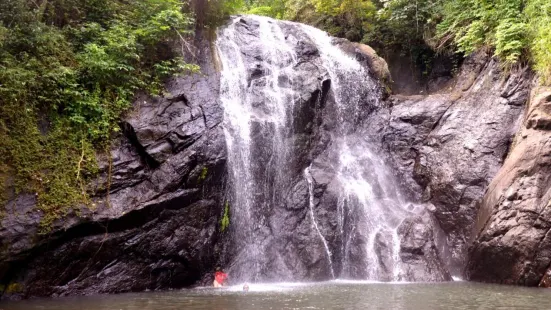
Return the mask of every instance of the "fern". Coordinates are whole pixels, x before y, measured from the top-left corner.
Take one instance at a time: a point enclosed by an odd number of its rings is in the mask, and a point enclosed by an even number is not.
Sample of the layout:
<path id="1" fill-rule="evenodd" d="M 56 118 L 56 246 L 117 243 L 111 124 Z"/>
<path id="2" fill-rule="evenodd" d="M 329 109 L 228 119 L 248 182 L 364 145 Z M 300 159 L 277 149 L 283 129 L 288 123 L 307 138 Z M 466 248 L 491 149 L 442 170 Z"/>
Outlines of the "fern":
<path id="1" fill-rule="evenodd" d="M 518 61 L 523 54 L 523 50 L 527 47 L 526 37 L 527 29 L 527 25 L 518 18 L 511 18 L 502 20 L 496 28 L 496 47 L 495 54 L 502 59 L 509 63 L 514 63 Z"/>
<path id="2" fill-rule="evenodd" d="M 530 0 L 526 8 L 525 13 L 528 23 L 528 37 L 530 42 L 529 47 L 531 55 L 532 55 L 535 69 L 540 75 L 544 84 L 551 84 L 551 2 L 547 0 Z"/>

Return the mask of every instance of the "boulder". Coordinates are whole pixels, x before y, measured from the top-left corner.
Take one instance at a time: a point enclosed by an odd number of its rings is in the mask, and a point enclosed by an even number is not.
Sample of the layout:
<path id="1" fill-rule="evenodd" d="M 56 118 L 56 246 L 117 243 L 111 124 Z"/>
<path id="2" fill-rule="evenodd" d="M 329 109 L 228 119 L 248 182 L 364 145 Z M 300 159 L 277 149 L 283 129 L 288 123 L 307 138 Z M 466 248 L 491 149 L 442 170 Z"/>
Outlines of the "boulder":
<path id="1" fill-rule="evenodd" d="M 428 282 L 451 281 L 451 276 L 449 270 L 444 264 L 444 260 L 440 257 L 442 255 L 437 245 L 436 233 L 440 233 L 437 230 L 438 225 L 429 220 L 423 220 L 431 217 L 426 215 L 424 216 L 412 217 L 405 220 L 398 228 L 398 235 L 401 239 L 400 252 L 400 256 L 402 261 L 401 280 L 406 281 L 417 281 Z"/>

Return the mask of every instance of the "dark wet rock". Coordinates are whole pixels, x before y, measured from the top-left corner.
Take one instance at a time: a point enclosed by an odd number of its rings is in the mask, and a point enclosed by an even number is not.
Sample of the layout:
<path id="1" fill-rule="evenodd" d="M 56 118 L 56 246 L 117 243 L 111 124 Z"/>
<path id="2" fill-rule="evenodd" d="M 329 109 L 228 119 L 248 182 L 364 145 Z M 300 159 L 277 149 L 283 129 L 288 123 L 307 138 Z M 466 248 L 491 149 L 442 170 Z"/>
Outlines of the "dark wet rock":
<path id="1" fill-rule="evenodd" d="M 74 238 L 54 247 L 42 249 L 41 254 L 26 261 L 25 276 L 17 283 L 22 283 L 25 288 L 25 294 L 31 296 L 58 296 L 82 294 L 112 293 L 161 289 L 163 288 L 188 286 L 194 284 L 204 272 L 214 267 L 212 248 L 217 230 L 218 207 L 216 202 L 202 200 L 198 202 L 179 209 L 164 209 L 158 214 L 139 214 L 151 219 L 139 227 L 110 232 L 108 225 L 104 229 L 104 233 L 97 233 L 93 235 Z M 102 227 L 89 227 L 90 230 L 98 230 Z M 57 277 L 51 277 L 53 271 Z M 134 225 L 138 220 L 134 219 Z"/>
<path id="2" fill-rule="evenodd" d="M 453 86 L 433 95 L 391 96 L 387 101 L 367 114 L 365 128 L 366 135 L 357 141 L 369 141 L 377 154 L 382 156 L 388 165 L 395 167 L 394 173 L 401 189 L 405 191 L 410 201 L 425 204 L 421 206 L 413 206 L 412 215 L 425 209 L 430 213 L 423 216 L 432 219 L 422 225 L 423 229 L 413 229 L 407 240 L 402 240 L 403 251 L 401 255 L 404 277 L 412 281 L 441 281 L 450 279 L 450 274 L 462 276 L 472 232 L 480 203 L 491 181 L 501 167 L 522 117 L 532 77 L 530 72 L 520 70 L 505 74 L 497 61 L 482 53 L 473 55 L 465 61 Z M 332 210 L 331 216 L 339 217 L 333 208 L 343 190 L 334 180 L 335 173 L 329 164 L 335 160 L 335 156 L 323 152 L 314 161 L 312 173 L 316 182 L 316 190 L 321 193 L 319 199 L 321 209 Z M 329 233 L 325 235 L 331 249 L 336 271 L 340 270 L 342 240 Z M 389 238 L 381 233 L 376 240 L 376 249 L 384 271 L 389 254 Z M 409 246 L 417 234 L 426 240 L 426 250 Z M 354 265 L 362 266 L 363 255 L 351 256 Z M 361 274 L 361 267 L 353 267 L 353 274 Z M 333 129 L 330 117 L 324 128 Z M 360 249 L 362 240 L 351 240 Z M 417 217 L 413 215 L 403 225 L 409 223 Z M 323 227 L 337 227 L 324 223 Z"/>
<path id="3" fill-rule="evenodd" d="M 251 124 L 250 148 L 252 161 L 251 174 L 255 181 L 255 191 L 252 198 L 250 213 L 255 224 L 236 222 L 232 230 L 231 246 L 226 254 L 228 269 L 238 280 L 279 281 L 301 281 L 326 280 L 331 278 L 331 271 L 325 247 L 314 226 L 309 203 L 309 188 L 303 172 L 311 160 L 312 152 L 320 143 L 322 114 L 330 97 L 331 81 L 320 57 L 320 52 L 317 47 L 302 31 L 298 25 L 290 23 L 279 23 L 283 37 L 296 56 L 295 60 L 284 54 L 274 55 L 260 38 L 260 23 L 252 18 L 240 17 L 234 22 L 235 31 L 231 32 L 231 39 L 239 47 L 240 57 L 235 61 L 242 61 L 246 69 L 247 95 L 253 109 Z M 285 127 L 280 129 L 266 117 L 273 117 L 273 102 L 266 99 L 266 85 L 277 83 L 280 99 L 293 108 L 287 111 Z M 276 82 L 273 78 L 274 63 L 281 68 Z M 282 141 L 276 140 L 274 136 L 281 137 Z M 240 217 L 234 221 L 244 221 Z M 281 148 L 286 148 L 284 153 Z"/>
<path id="4" fill-rule="evenodd" d="M 401 276 L 403 281 L 419 281 L 428 282 L 451 281 L 451 276 L 447 267 L 445 266 L 441 257 L 442 253 L 437 246 L 437 242 L 435 234 L 436 225 L 430 221 L 424 221 L 422 217 L 412 217 L 405 220 L 398 228 L 398 234 L 401 240 L 400 251 L 400 256 L 403 263 Z M 427 215 L 423 218 L 430 218 Z"/>
<path id="5" fill-rule="evenodd" d="M 538 87 L 533 90 L 521 130 L 515 138 L 514 143 L 504 165 L 490 185 L 482 202 L 475 229 L 475 240 L 469 252 L 469 261 L 467 267 L 467 275 L 470 280 L 498 283 L 550 287 L 551 263 L 551 214 L 549 206 L 551 199 L 551 183 L 549 178 L 551 174 L 551 132 L 544 122 L 551 109 L 551 88 Z"/>
<path id="6" fill-rule="evenodd" d="M 274 235 L 279 241 L 271 249 L 277 254 L 270 257 L 275 258 L 274 263 L 285 266 L 286 272 L 277 274 L 276 270 L 269 270 L 268 274 L 272 274 L 272 279 L 277 280 L 281 280 L 281 274 L 286 276 L 282 279 L 297 281 L 317 281 L 326 280 L 331 278 L 331 271 L 325 247 L 322 240 L 314 228 L 314 219 L 321 226 L 319 222 L 321 215 L 312 217 L 309 202 L 309 191 L 307 181 L 302 178 L 297 184 L 293 190 L 294 193 L 287 202 L 286 206 L 300 207 L 300 209 L 291 213 L 284 210 L 277 210 L 275 215 L 272 219 L 272 227 Z M 298 193 L 301 197 L 296 197 Z"/>
<path id="7" fill-rule="evenodd" d="M 383 49 L 380 54 L 388 64 L 389 71 L 392 77 L 389 85 L 393 94 L 405 95 L 409 96 L 416 95 L 427 95 L 449 90 L 454 84 L 455 71 L 462 66 L 463 59 L 462 55 L 458 54 L 452 55 L 445 53 L 432 55 L 432 57 L 428 57 L 422 61 L 413 57 L 404 57 L 400 50 L 395 50 Z M 431 53 L 425 49 L 424 53 Z"/>
<path id="8" fill-rule="evenodd" d="M 499 63 L 480 52 L 466 59 L 456 80 L 454 87 L 444 92 L 428 96 L 395 96 L 391 98 L 392 106 L 382 146 L 390 153 L 391 162 L 397 167 L 403 187 L 409 189 L 410 195 L 419 201 L 430 202 L 434 205 L 432 213 L 447 237 L 447 243 L 451 256 L 444 258 L 454 274 L 460 275 L 466 262 L 466 254 L 479 205 L 491 181 L 500 169 L 521 120 L 527 95 L 530 88 L 531 72 L 524 70 L 516 71 L 506 74 L 500 70 Z"/>
<path id="9" fill-rule="evenodd" d="M 375 237 L 374 251 L 379 259 L 379 263 L 382 269 L 383 274 L 388 275 L 380 280 L 384 281 L 391 281 L 392 279 L 391 275 L 393 271 L 393 251 L 392 236 L 383 232 L 378 232 Z"/>
<path id="10" fill-rule="evenodd" d="M 212 60 L 209 44 L 203 41 L 201 61 L 204 72 L 181 78 L 175 78 L 167 84 L 170 95 L 160 98 L 141 96 L 136 100 L 133 110 L 122 124 L 123 133 L 111 150 L 110 158 L 101 158 L 101 176 L 89 186 L 91 191 L 98 193 L 92 198 L 95 207 L 72 212 L 54 224 L 48 235 L 38 235 L 38 229 L 41 218 L 33 195 L 23 195 L 8 204 L 0 229 L 0 281 L 4 288 L 18 288 L 4 291 L 1 298 L 24 298 L 34 296 L 60 296 L 82 294 L 113 293 L 183 287 L 194 284 L 206 273 L 213 269 L 221 254 L 214 251 L 221 236 L 219 221 L 223 208 L 223 192 L 226 155 L 224 135 L 220 125 L 223 115 L 218 99 L 219 79 Z"/>
<path id="11" fill-rule="evenodd" d="M 394 171 L 399 186 L 416 205 L 400 206 L 410 213 L 400 228 L 403 277 L 411 281 L 444 281 L 450 279 L 450 273 L 461 276 L 466 260 L 466 254 L 479 205 L 490 182 L 500 169 L 521 119 L 530 87 L 531 72 L 519 70 L 504 74 L 496 60 L 483 53 L 478 53 L 466 59 L 456 79 L 437 82 L 433 88 L 439 92 L 428 96 L 393 96 L 384 102 L 384 89 L 379 84 L 364 95 L 357 118 L 344 120 L 346 126 L 354 126 L 359 133 L 347 139 L 356 139 L 359 145 L 368 144 Z M 260 230 L 262 247 L 274 249 L 270 267 L 262 272 L 270 279 L 328 279 L 328 261 L 319 235 L 314 232 L 308 210 L 307 194 L 302 172 L 310 163 L 314 185 L 313 214 L 321 235 L 327 243 L 335 275 L 346 274 L 365 279 L 365 248 L 367 240 L 357 236 L 344 236 L 338 229 L 349 230 L 354 226 L 352 219 L 360 214 L 339 215 L 339 204 L 343 189 L 337 181 L 333 163 L 338 160 L 333 144 L 333 134 L 343 121 L 335 117 L 337 109 L 331 89 L 333 83 L 320 65 L 320 52 L 291 24 L 282 24 L 285 39 L 293 43 L 300 62 L 289 73 L 293 78 L 277 79 L 284 87 L 292 79 L 301 100 L 293 102 L 293 157 L 285 164 L 292 170 L 285 191 L 290 193 L 286 201 L 262 204 L 270 199 L 259 198 L 260 223 L 271 223 Z M 373 76 L 383 80 L 387 74 L 384 66 L 373 67 L 380 60 L 366 48 L 339 40 L 334 41 L 350 55 L 363 62 Z M 242 46 L 249 67 L 249 81 L 253 87 L 266 85 L 258 66 L 266 60 L 257 44 Z M 391 279 L 389 261 L 391 240 L 386 232 L 377 235 L 374 247 L 382 269 L 379 277 Z M 274 129 L 257 125 L 254 137 L 256 145 L 255 157 L 270 159 L 273 149 L 263 147 Z M 238 41 L 254 43 L 258 24 L 242 17 Z M 253 92 L 260 113 L 265 108 L 261 92 Z M 546 128 L 545 116 L 533 120 L 533 127 Z M 341 250 L 347 241 L 351 249 L 346 258 Z M 262 174 L 268 167 L 258 166 L 255 173 Z M 380 185 L 374 184 L 374 192 L 381 191 Z M 418 222 L 418 214 L 423 214 L 423 222 Z M 300 233 L 296 235 L 288 233 L 295 230 Z M 300 251 L 310 248 L 308 254 Z M 347 266 L 340 265 L 347 259 Z"/>
<path id="12" fill-rule="evenodd" d="M 41 219 L 41 212 L 35 209 L 36 203 L 36 196 L 31 194 L 21 195 L 7 204 L 5 208 L 5 214 L 1 220 L 0 232 L 2 244 L 0 255 L 2 261 L 19 259 L 23 253 L 34 245 L 39 223 Z M 7 271 L 7 265 L 0 264 L 0 276 L 3 276 Z"/>

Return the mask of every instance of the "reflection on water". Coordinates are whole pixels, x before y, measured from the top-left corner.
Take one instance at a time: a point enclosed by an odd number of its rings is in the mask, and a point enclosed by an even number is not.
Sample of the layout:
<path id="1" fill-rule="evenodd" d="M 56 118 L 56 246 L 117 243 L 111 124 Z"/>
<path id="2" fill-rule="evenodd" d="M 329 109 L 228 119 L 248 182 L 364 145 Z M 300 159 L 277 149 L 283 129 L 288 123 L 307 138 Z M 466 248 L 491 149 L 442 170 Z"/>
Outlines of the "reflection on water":
<path id="1" fill-rule="evenodd" d="M 551 309 L 551 290 L 477 284 L 464 282 L 439 284 L 413 284 L 407 283 L 399 284 L 367 283 L 342 281 L 314 284 L 277 284 L 271 285 L 251 284 L 249 293 L 241 292 L 241 285 L 222 289 L 203 288 L 188 290 L 159 293 L 144 293 L 117 295 L 37 300 L 18 302 L 0 302 L 0 309 L 7 310 L 153 310 L 210 309 L 214 310 L 305 309 L 410 309 L 414 310 L 469 309 L 483 310 L 488 309 Z"/>

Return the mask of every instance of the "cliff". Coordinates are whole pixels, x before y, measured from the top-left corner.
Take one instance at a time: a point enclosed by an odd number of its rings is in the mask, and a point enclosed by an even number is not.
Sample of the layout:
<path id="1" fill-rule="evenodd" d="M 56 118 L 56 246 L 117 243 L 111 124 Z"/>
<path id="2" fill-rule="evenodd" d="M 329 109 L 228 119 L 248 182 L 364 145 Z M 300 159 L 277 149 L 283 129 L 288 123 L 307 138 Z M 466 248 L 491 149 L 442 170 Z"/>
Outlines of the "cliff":
<path id="1" fill-rule="evenodd" d="M 533 76 L 529 70 L 503 71 L 496 60 L 481 52 L 467 58 L 455 78 L 431 95 L 389 96 L 385 85 L 390 79 L 386 63 L 368 47 L 337 39 L 330 40 L 314 30 L 298 24 L 240 16 L 224 27 L 230 39 L 219 38 L 218 47 L 206 41 L 197 42 L 202 73 L 170 79 L 166 97 L 139 96 L 121 126 L 123 133 L 102 160 L 100 177 L 87 189 L 94 192 L 94 209 L 82 208 L 56 222 L 47 236 L 37 233 L 41 217 L 32 194 L 20 195 L 8 203 L 0 228 L 0 282 L 3 286 L 2 299 L 138 291 L 187 287 L 207 283 L 215 266 L 227 266 L 236 278 L 296 281 L 326 280 L 336 277 L 363 279 L 422 281 L 448 281 L 452 275 L 462 276 L 465 265 L 470 280 L 533 285 L 548 283 L 547 224 L 545 209 L 548 204 L 546 158 L 548 92 L 536 90 L 525 114 Z M 227 99 L 240 90 L 243 102 L 250 103 L 247 125 L 227 121 L 244 113 L 228 114 Z M 235 74 L 222 76 L 220 69 L 235 68 Z M 513 138 L 523 122 L 521 133 Z"/>
<path id="2" fill-rule="evenodd" d="M 551 286 L 550 277 L 551 251 L 549 202 L 551 197 L 549 177 L 549 155 L 551 151 L 549 144 L 551 118 L 549 117 L 551 97 L 551 90 L 546 87 L 534 87 L 526 112 L 523 116 L 521 129 L 517 134 L 510 152 L 503 166 L 490 185 L 481 205 L 474 232 L 475 239 L 471 249 L 469 263 L 466 270 L 469 279 L 486 282 L 547 287 Z"/>

